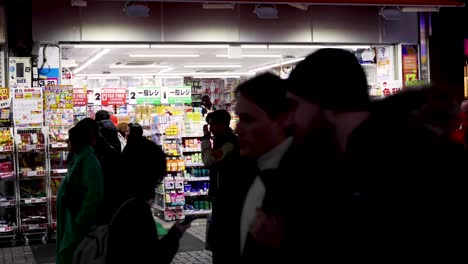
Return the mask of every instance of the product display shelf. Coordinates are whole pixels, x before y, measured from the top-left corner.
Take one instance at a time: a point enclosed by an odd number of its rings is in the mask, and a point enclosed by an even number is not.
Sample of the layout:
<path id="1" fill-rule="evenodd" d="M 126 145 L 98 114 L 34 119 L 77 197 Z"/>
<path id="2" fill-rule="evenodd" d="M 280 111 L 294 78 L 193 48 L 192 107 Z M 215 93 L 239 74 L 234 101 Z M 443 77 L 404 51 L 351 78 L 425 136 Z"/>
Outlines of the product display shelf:
<path id="1" fill-rule="evenodd" d="M 37 127 L 33 128 L 15 128 L 14 135 L 17 150 L 16 157 L 17 179 L 19 206 L 18 215 L 20 231 L 27 246 L 30 239 L 39 239 L 45 244 L 48 242 L 50 210 L 50 194 L 48 186 L 49 184 L 47 155 L 48 151 L 48 132 L 47 127 Z"/>
<path id="2" fill-rule="evenodd" d="M 16 172 L 16 165 L 15 150 L 13 142 L 13 130 L 8 127 L 2 127 L 0 130 L 0 220 L 0 241 L 9 241 L 13 247 L 16 245 L 18 230 L 19 213 L 18 206 L 18 190 Z"/>
<path id="3" fill-rule="evenodd" d="M 67 166 L 67 162 L 69 151 L 69 147 L 67 142 L 68 138 L 68 130 L 73 127 L 70 125 L 57 125 L 49 127 L 49 150 L 47 154 L 48 168 L 47 177 L 48 175 L 48 195 L 49 197 L 48 218 L 50 229 L 50 237 L 55 240 L 57 216 L 56 207 L 56 197 L 61 183 L 68 171 Z"/>
<path id="4" fill-rule="evenodd" d="M 188 210 L 184 211 L 184 214 L 187 215 L 206 215 L 211 214 L 212 211 L 210 210 Z"/>

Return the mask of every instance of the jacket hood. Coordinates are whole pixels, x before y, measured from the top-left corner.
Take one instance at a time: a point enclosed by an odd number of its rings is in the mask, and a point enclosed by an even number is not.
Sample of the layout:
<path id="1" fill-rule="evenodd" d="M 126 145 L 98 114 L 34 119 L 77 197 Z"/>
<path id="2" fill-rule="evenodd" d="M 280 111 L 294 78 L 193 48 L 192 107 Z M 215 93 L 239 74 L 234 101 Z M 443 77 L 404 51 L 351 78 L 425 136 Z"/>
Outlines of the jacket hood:
<path id="1" fill-rule="evenodd" d="M 97 122 L 98 126 L 102 127 L 102 128 L 110 130 L 114 130 L 117 131 L 117 129 L 114 124 L 113 124 L 111 120 L 107 119 L 109 120 L 105 120 L 99 121 Z"/>

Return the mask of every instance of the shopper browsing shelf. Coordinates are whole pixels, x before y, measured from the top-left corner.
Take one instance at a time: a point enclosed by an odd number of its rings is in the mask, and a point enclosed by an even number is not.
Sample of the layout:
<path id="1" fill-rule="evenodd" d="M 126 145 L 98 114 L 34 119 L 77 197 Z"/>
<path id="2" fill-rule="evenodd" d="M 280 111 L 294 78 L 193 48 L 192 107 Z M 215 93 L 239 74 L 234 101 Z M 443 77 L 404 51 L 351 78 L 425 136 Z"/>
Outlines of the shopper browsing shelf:
<path id="1" fill-rule="evenodd" d="M 242 263 L 275 262 L 281 249 L 285 201 L 284 192 L 278 192 L 284 184 L 279 180 L 285 177 L 280 170 L 280 163 L 284 155 L 292 143 L 292 138 L 288 138 L 285 127 L 287 114 L 286 88 L 284 82 L 277 76 L 270 74 L 263 74 L 240 85 L 236 91 L 237 100 L 236 113 L 240 118 L 235 132 L 239 135 L 240 153 L 244 157 L 248 157 L 256 161 L 257 170 L 244 172 L 243 177 L 248 180 L 250 174 L 254 175 L 249 182 L 247 191 L 242 200 L 242 209 L 240 223 L 240 250 L 242 257 Z"/>
<path id="2" fill-rule="evenodd" d="M 237 246 L 229 232 L 233 229 L 231 222 L 236 213 L 236 205 L 232 203 L 238 188 L 237 184 L 239 176 L 236 172 L 239 168 L 238 158 L 239 154 L 238 141 L 232 130 L 229 126 L 231 118 L 230 114 L 224 110 L 217 110 L 207 115 L 206 120 L 210 127 L 204 125 L 204 135 L 202 141 L 202 159 L 205 165 L 210 171 L 210 184 L 209 195 L 213 200 L 211 222 L 207 233 L 207 243 L 213 252 L 213 263 L 233 263 L 233 250 Z M 213 136 L 213 146 L 211 143 L 211 133 Z"/>
<path id="3" fill-rule="evenodd" d="M 101 167 L 93 149 L 98 135 L 98 128 L 96 123 L 90 119 L 84 119 L 69 131 L 69 144 L 74 155 L 68 167 L 68 173 L 61 185 L 57 197 L 57 264 L 71 264 L 73 260 L 73 255 L 76 248 L 81 241 L 91 230 L 94 225 L 97 224 L 98 212 L 103 199 L 103 176 Z M 81 125 L 90 121 L 95 126 Z"/>
<path id="4" fill-rule="evenodd" d="M 160 184 L 166 173 L 166 158 L 162 150 L 154 143 L 143 136 L 143 130 L 141 126 L 133 122 L 129 126 L 129 131 L 127 144 L 122 154 L 122 173 L 120 179 L 119 197 L 114 197 L 120 206 L 124 204 L 117 213 L 109 229 L 108 264 L 147 263 L 170 264 L 178 249 L 181 236 L 190 225 L 185 225 L 178 222 L 170 229 L 168 234 L 160 240 L 151 210 L 155 193 L 156 186 Z"/>

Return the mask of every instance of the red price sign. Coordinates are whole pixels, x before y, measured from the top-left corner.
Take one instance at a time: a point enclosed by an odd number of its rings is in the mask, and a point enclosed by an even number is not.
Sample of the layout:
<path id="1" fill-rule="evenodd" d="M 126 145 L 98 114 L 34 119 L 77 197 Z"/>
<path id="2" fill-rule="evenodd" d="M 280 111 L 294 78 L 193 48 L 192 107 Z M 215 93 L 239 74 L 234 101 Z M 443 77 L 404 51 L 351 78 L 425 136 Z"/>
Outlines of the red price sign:
<path id="1" fill-rule="evenodd" d="M 102 88 L 101 91 L 101 102 L 103 106 L 114 105 L 125 105 L 126 103 L 126 88 Z"/>
<path id="2" fill-rule="evenodd" d="M 88 97 L 86 92 L 85 94 L 85 89 L 81 88 L 74 88 L 73 91 L 73 100 L 74 106 L 86 106 L 88 103 Z"/>

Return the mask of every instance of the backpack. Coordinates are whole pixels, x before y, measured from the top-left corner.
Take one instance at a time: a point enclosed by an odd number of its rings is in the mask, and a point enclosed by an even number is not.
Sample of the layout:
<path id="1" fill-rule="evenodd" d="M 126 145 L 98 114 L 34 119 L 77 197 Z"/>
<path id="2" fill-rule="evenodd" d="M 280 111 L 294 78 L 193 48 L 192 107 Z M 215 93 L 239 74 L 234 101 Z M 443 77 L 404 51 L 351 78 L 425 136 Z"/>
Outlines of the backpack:
<path id="1" fill-rule="evenodd" d="M 124 202 L 116 212 L 111 220 L 110 224 L 97 226 L 96 228 L 84 237 L 76 249 L 74 255 L 73 260 L 73 264 L 106 264 L 107 250 L 109 232 L 109 228 L 112 224 L 119 213 L 127 204 L 136 198 L 131 198 Z"/>

